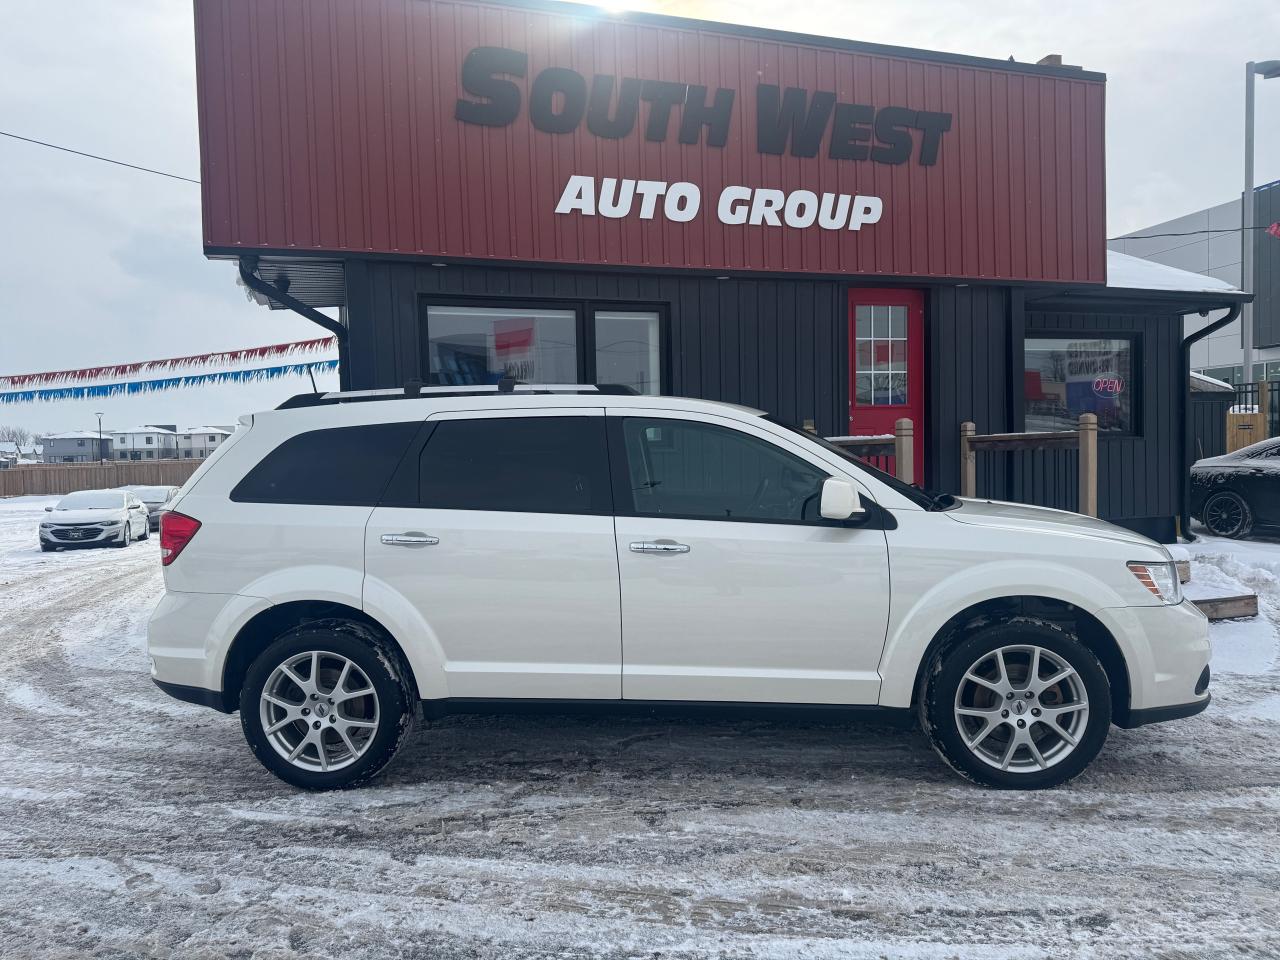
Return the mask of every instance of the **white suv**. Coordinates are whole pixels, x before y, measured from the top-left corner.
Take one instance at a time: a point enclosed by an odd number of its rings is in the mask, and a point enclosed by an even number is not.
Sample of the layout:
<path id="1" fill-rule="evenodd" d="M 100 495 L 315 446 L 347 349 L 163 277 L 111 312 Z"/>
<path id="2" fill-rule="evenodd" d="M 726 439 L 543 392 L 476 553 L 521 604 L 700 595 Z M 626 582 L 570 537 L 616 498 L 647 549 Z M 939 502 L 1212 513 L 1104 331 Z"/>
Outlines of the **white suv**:
<path id="1" fill-rule="evenodd" d="M 1081 772 L 1101 748 L 1111 723 L 1127 727 L 1193 715 L 1209 705 L 1207 620 L 1182 594 L 1168 550 L 1130 531 L 1078 515 L 1030 506 L 930 496 L 850 458 L 837 448 L 748 408 L 691 399 L 639 396 L 604 387 L 512 387 L 392 391 L 304 396 L 250 418 L 187 482 L 163 516 L 160 535 L 167 590 L 150 622 L 149 648 L 155 682 L 174 697 L 239 713 L 249 745 L 266 768 L 306 789 L 351 786 L 371 778 L 390 761 L 418 716 L 548 705 L 688 710 L 753 705 L 861 712 L 921 724 L 939 754 L 962 776 L 996 787 L 1037 788 L 1060 784 Z"/>

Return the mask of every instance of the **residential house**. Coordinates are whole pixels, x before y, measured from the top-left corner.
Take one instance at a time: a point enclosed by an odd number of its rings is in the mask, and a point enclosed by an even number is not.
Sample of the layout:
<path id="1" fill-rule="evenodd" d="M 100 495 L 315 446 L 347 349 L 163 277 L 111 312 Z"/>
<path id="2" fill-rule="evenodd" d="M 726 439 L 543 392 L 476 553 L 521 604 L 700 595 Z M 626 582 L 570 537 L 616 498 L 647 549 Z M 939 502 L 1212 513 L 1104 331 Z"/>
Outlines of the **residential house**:
<path id="1" fill-rule="evenodd" d="M 177 435 L 174 426 L 143 425 L 122 430 L 111 431 L 111 444 L 114 460 L 136 460 L 174 459 L 178 457 Z"/>
<path id="2" fill-rule="evenodd" d="M 190 426 L 176 436 L 178 457 L 182 459 L 202 459 L 212 454 L 217 447 L 229 437 L 232 431 L 228 428 L 216 426 Z"/>
<path id="3" fill-rule="evenodd" d="M 46 463 L 83 463 L 94 462 L 104 459 L 112 459 L 112 449 L 111 435 L 107 433 L 100 434 L 95 431 L 71 431 L 43 437 L 42 461 Z"/>

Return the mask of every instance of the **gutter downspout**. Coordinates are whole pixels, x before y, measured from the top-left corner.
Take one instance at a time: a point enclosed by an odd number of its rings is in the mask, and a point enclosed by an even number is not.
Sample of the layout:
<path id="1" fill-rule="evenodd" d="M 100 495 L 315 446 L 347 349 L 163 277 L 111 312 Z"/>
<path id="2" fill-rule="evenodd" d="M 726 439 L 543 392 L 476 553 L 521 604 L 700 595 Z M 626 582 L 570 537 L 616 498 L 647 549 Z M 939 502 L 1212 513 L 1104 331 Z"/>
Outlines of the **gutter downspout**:
<path id="1" fill-rule="evenodd" d="M 339 384 L 341 390 L 349 390 L 348 340 L 349 329 L 341 323 L 321 313 L 314 308 L 291 296 L 282 288 L 269 283 L 256 275 L 258 256 L 246 255 L 239 258 L 239 274 L 243 283 L 252 290 L 281 304 L 322 327 L 334 335 L 338 342 Z"/>
<path id="2" fill-rule="evenodd" d="M 1180 400 L 1183 426 L 1180 455 L 1182 466 L 1180 473 L 1180 514 L 1179 523 L 1183 539 L 1189 542 L 1195 542 L 1196 538 L 1190 531 L 1190 475 L 1193 427 L 1190 416 L 1190 371 L 1191 349 L 1193 344 L 1225 327 L 1240 317 L 1243 304 L 1237 302 L 1229 305 L 1226 316 L 1187 336 L 1181 340 L 1182 367 L 1186 381 Z M 1200 311 L 1201 316 L 1207 315 L 1208 310 Z"/>

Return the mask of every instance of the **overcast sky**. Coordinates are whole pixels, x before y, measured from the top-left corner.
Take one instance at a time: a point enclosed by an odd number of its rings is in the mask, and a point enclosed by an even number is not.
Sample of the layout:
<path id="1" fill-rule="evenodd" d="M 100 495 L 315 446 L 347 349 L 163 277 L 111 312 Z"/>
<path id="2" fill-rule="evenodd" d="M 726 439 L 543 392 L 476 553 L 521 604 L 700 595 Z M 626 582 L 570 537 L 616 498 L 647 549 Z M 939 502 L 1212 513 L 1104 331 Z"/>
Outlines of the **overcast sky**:
<path id="1" fill-rule="evenodd" d="M 788 0 L 709 0 L 636 2 L 610 5 L 991 57 L 1033 61 L 1048 53 L 1108 75 L 1107 126 L 1109 237 L 1239 196 L 1242 180 L 1243 62 L 1280 57 L 1280 3 L 1270 0 L 1127 2 L 1123 0 L 915 0 Z M 199 187 L 106 165 L 0 137 L 0 375 L 166 357 L 317 337 L 317 327 L 289 312 L 270 312 L 245 300 L 229 263 L 206 261 L 201 254 Z M 0 129 L 199 178 L 190 0 L 63 0 L 7 4 L 0 39 Z M 167 392 L 137 398 L 0 406 L 0 423 L 20 423 L 37 430 L 93 428 L 93 411 L 103 410 L 107 426 L 139 422 L 230 423 L 242 412 L 269 406 L 304 388 L 300 380 Z M 1259 83 L 1256 181 L 1280 180 L 1280 80 Z"/>

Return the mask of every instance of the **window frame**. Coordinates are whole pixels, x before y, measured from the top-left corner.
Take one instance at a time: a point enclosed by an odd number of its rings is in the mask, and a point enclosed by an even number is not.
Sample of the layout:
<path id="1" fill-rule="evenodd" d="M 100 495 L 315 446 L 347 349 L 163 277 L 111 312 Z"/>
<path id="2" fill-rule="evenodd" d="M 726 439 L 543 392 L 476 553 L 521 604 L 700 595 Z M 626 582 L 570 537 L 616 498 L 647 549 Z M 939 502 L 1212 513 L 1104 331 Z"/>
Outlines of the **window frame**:
<path id="1" fill-rule="evenodd" d="M 615 516 L 660 521 L 666 520 L 695 521 L 710 523 L 742 523 L 831 528 L 868 527 L 874 501 L 864 486 L 847 477 L 840 477 L 826 464 L 784 444 L 767 432 L 744 429 L 737 421 L 712 417 L 685 411 L 637 408 L 609 410 L 606 424 Z M 867 509 L 866 515 L 843 520 L 833 520 L 818 516 L 812 519 L 786 519 L 751 517 L 710 517 L 697 515 L 639 512 L 634 507 L 623 422 L 628 419 L 653 420 L 669 420 L 723 429 L 772 446 L 779 452 L 798 460 L 830 478 L 847 479 L 854 484 Z"/>
<path id="2" fill-rule="evenodd" d="M 672 385 L 670 303 L 663 301 L 598 298 L 544 298 L 536 297 L 441 295 L 419 293 L 418 298 L 418 327 L 419 333 L 418 376 L 424 384 L 431 384 L 429 311 L 432 306 L 502 309 L 560 310 L 574 313 L 577 344 L 577 383 L 590 386 L 597 383 L 595 319 L 595 311 L 657 313 L 659 339 L 659 395 L 669 395 Z"/>
<path id="3" fill-rule="evenodd" d="M 1091 339 L 1125 341 L 1129 344 L 1132 392 L 1129 430 L 1114 430 L 1098 429 L 1097 435 L 1100 440 L 1138 439 L 1145 436 L 1145 417 L 1143 365 L 1143 337 L 1141 333 L 1130 331 L 1110 331 L 1093 328 L 1084 330 L 1055 328 L 1023 328 L 1020 348 L 1021 363 L 1016 373 L 1021 403 L 1018 418 L 1023 433 L 1034 432 L 1026 429 L 1027 400 L 1023 386 L 1027 369 L 1027 348 L 1030 341 L 1056 339 L 1079 340 Z M 1074 425 L 1070 430 L 1078 429 Z"/>

